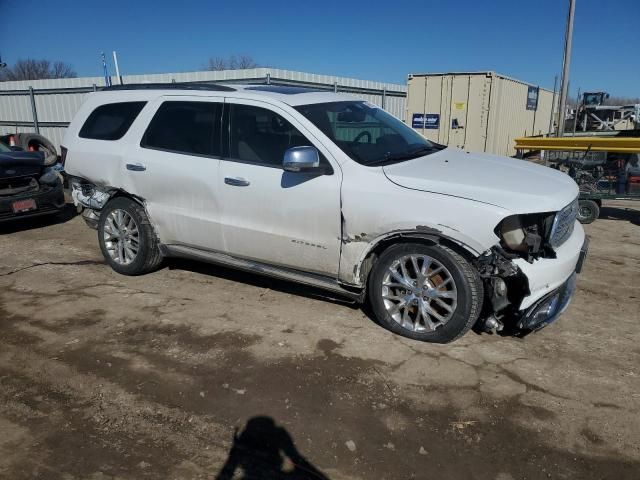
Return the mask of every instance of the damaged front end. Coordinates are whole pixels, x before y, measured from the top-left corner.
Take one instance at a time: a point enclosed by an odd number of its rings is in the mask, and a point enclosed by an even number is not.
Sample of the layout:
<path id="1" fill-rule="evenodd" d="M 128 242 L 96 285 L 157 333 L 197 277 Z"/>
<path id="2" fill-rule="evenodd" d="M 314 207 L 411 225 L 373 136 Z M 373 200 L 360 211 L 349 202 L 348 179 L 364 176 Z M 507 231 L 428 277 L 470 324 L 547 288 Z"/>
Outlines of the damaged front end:
<path id="1" fill-rule="evenodd" d="M 65 204 L 62 177 L 56 166 L 46 165 L 43 152 L 3 151 L 0 154 L 0 221 L 9 220 L 55 213 L 61 210 Z"/>
<path id="2" fill-rule="evenodd" d="M 113 189 L 104 188 L 75 177 L 70 179 L 71 196 L 75 205 L 83 207 L 82 217 L 90 228 L 97 229 L 99 217 L 98 213 L 113 195 Z"/>
<path id="3" fill-rule="evenodd" d="M 483 281 L 485 293 L 485 301 L 483 326 L 485 330 L 492 330 L 501 331 L 505 329 L 512 330 L 515 326 L 514 318 L 517 314 L 518 310 L 523 298 L 530 293 L 528 279 L 516 264 L 512 262 L 516 255 L 508 253 L 500 246 L 495 246 L 476 259 L 475 266 Z"/>
<path id="4" fill-rule="evenodd" d="M 519 337 L 540 329 L 554 321 L 566 308 L 574 292 L 575 284 L 575 273 L 571 274 L 566 280 L 540 298 L 530 296 L 528 302 L 523 302 L 531 293 L 530 278 L 522 271 L 532 270 L 528 266 L 545 262 L 558 263 L 558 250 L 574 233 L 577 205 L 577 199 L 558 212 L 516 215 L 505 218 L 495 229 L 495 233 L 500 238 L 500 242 L 475 260 L 476 267 L 484 283 L 486 295 L 485 301 L 484 330 L 506 331 Z M 579 272 L 581 262 L 586 255 L 589 240 L 584 240 L 576 272 Z M 532 305 L 531 298 L 539 298 Z"/>

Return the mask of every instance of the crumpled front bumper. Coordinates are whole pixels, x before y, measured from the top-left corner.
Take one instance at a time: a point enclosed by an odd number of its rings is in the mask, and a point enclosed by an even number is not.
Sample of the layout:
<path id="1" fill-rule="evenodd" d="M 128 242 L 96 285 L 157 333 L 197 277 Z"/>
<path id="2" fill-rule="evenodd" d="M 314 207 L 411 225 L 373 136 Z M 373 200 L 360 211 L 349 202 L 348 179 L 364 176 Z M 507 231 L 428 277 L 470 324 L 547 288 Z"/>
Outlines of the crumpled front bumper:
<path id="1" fill-rule="evenodd" d="M 561 287 L 542 298 L 527 310 L 517 323 L 517 328 L 522 331 L 531 332 L 538 330 L 552 323 L 559 318 L 569 305 L 575 291 L 577 273 L 574 273 Z"/>
<path id="2" fill-rule="evenodd" d="M 523 298 L 519 306 L 519 310 L 525 311 L 545 296 L 561 287 L 575 271 L 581 258 L 586 254 L 582 254 L 586 238 L 582 225 L 577 220 L 572 234 L 563 245 L 556 249 L 556 258 L 542 258 L 530 263 L 523 259 L 517 259 L 513 260 L 528 280 L 529 294 Z"/>
<path id="3" fill-rule="evenodd" d="M 575 291 L 577 276 L 581 271 L 584 262 L 588 252 L 589 240 L 583 233 L 577 237 L 582 239 L 582 243 L 577 253 L 575 262 L 572 261 L 572 269 L 567 277 L 560 285 L 536 299 L 533 303 L 528 303 L 527 307 L 520 310 L 519 320 L 516 325 L 517 329 L 523 332 L 529 333 L 540 329 L 556 321 L 568 307 Z M 571 260 L 575 255 L 570 255 Z"/>

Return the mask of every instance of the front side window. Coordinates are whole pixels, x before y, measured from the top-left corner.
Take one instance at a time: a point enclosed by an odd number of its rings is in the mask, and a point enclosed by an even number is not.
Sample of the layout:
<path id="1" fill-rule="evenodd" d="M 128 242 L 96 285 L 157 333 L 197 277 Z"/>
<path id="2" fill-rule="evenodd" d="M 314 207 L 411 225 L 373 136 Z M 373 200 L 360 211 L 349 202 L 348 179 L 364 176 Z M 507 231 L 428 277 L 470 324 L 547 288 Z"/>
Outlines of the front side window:
<path id="1" fill-rule="evenodd" d="M 222 104 L 211 102 L 198 102 L 166 101 L 161 105 L 151 121 L 141 141 L 141 147 L 146 148 L 164 150 L 179 153 L 209 156 L 220 156 L 220 125 Z"/>
<path id="2" fill-rule="evenodd" d="M 89 116 L 80 130 L 79 135 L 82 138 L 101 140 L 118 140 L 124 136 L 146 103 L 147 102 L 122 102 L 102 105 L 96 108 Z"/>
<path id="3" fill-rule="evenodd" d="M 258 107 L 238 104 L 232 104 L 230 115 L 230 157 L 241 161 L 268 166 L 281 167 L 285 151 L 291 147 L 312 145 L 291 123 L 273 111 Z"/>
<path id="4" fill-rule="evenodd" d="M 445 147 L 431 142 L 385 111 L 362 101 L 344 101 L 297 106 L 296 109 L 333 141 L 344 153 L 357 162 L 368 166 L 383 165 L 419 157 L 441 150 Z"/>

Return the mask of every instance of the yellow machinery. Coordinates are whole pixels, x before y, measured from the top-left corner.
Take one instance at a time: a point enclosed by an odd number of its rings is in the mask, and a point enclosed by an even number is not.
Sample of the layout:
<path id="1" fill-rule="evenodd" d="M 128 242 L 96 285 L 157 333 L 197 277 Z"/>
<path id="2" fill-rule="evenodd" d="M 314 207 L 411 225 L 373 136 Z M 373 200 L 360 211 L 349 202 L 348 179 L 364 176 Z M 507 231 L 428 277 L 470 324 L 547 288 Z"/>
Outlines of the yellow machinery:
<path id="1" fill-rule="evenodd" d="M 588 151 L 618 153 L 640 153 L 640 137 L 522 137 L 515 139 L 516 149 L 521 150 L 545 150 L 568 151 Z"/>
<path id="2" fill-rule="evenodd" d="M 525 150 L 572 152 L 585 152 L 582 159 L 570 158 L 558 161 L 554 168 L 559 168 L 560 163 L 566 166 L 569 174 L 576 182 L 580 189 L 578 219 L 583 223 L 590 223 L 598 218 L 602 200 L 618 199 L 623 200 L 640 200 L 640 137 L 600 136 L 586 136 L 572 137 L 523 137 L 514 139 L 519 155 Z M 596 162 L 585 161 L 590 152 L 602 152 L 603 160 Z"/>

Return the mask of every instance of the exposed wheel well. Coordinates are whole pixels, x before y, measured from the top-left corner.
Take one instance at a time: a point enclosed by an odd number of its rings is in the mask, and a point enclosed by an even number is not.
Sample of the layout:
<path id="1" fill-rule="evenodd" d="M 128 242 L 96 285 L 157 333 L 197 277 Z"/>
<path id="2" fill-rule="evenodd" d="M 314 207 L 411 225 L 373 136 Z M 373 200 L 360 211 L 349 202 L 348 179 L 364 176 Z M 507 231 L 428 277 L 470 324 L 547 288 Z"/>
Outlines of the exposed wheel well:
<path id="1" fill-rule="evenodd" d="M 360 273 L 360 277 L 364 286 L 366 287 L 370 273 L 377 259 L 385 250 L 394 245 L 412 243 L 416 243 L 428 245 L 441 245 L 446 246 L 471 262 L 475 257 L 471 252 L 458 243 L 448 238 L 440 236 L 436 234 L 423 235 L 417 234 L 399 234 L 382 239 L 370 250 L 361 264 Z"/>
<path id="2" fill-rule="evenodd" d="M 116 198 L 128 198 L 134 201 L 135 201 L 144 207 L 144 202 L 141 198 L 129 193 L 124 190 L 118 189 L 116 189 L 109 199 L 109 201 L 110 201 Z"/>

